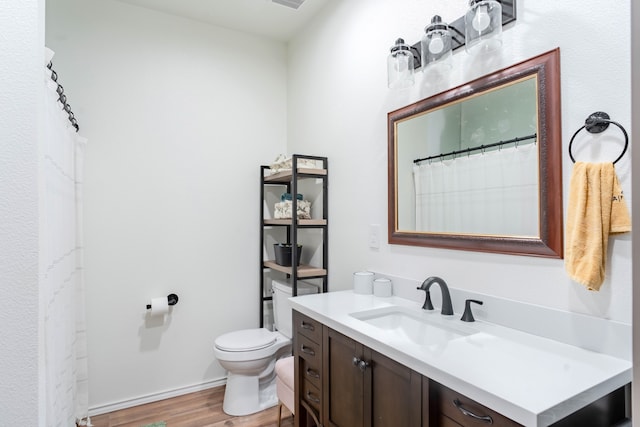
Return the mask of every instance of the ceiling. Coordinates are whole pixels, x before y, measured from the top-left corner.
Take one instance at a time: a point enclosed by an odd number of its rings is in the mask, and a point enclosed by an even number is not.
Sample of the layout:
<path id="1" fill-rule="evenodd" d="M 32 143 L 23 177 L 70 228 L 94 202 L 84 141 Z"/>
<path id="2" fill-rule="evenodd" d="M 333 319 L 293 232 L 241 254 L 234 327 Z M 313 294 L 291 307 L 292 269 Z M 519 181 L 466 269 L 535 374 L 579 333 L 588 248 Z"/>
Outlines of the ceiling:
<path id="1" fill-rule="evenodd" d="M 289 40 L 326 4 L 332 0 L 306 0 L 296 9 L 276 3 L 271 0 L 118 0 L 122 2 L 187 18 L 284 42 Z"/>

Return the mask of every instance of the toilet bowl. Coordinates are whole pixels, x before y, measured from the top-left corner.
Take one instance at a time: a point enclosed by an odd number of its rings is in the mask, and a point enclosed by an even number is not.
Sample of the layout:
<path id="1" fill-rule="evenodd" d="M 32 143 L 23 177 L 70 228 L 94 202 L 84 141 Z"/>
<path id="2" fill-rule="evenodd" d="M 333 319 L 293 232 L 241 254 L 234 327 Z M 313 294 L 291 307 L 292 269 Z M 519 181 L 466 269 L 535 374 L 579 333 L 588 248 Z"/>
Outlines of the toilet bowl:
<path id="1" fill-rule="evenodd" d="M 238 330 L 221 335 L 215 341 L 214 354 L 221 366 L 227 370 L 227 379 L 222 411 L 230 415 L 239 416 L 251 414 L 277 405 L 275 363 L 278 359 L 291 355 L 292 317 L 291 308 L 287 299 L 292 295 L 291 285 L 273 280 L 272 285 L 275 332 L 264 328 Z M 305 282 L 298 282 L 298 295 L 317 293 L 318 287 Z"/>

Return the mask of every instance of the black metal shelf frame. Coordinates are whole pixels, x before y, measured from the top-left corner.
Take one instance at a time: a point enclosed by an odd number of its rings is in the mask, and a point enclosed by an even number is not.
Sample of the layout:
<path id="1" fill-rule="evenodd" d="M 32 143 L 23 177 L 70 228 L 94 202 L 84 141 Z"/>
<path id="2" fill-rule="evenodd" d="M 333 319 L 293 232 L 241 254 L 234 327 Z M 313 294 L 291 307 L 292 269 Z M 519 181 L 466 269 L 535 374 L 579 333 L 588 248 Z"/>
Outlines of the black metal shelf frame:
<path id="1" fill-rule="evenodd" d="M 264 236 L 264 230 L 268 227 L 287 227 L 287 243 L 296 246 L 298 239 L 298 229 L 321 229 L 323 234 L 322 245 L 322 267 L 327 273 L 323 275 L 305 276 L 304 279 L 322 279 L 322 293 L 328 292 L 328 180 L 328 159 L 324 157 L 294 154 L 292 158 L 292 167 L 291 178 L 285 182 L 265 182 L 265 171 L 270 169 L 269 165 L 260 167 L 260 252 L 259 256 L 260 264 L 260 327 L 264 327 L 264 302 L 273 300 L 271 296 L 265 296 L 265 281 L 264 250 L 265 241 Z M 287 192 L 293 195 L 298 194 L 298 179 L 322 179 L 322 218 L 327 222 L 323 224 L 310 224 L 302 225 L 298 223 L 297 214 L 297 198 L 292 196 L 292 217 L 291 224 L 265 224 L 264 217 L 265 186 L 272 186 L 276 185 L 285 186 Z M 322 163 L 322 168 L 326 173 L 322 175 L 310 173 L 298 173 L 298 159 L 314 160 Z M 298 290 L 297 284 L 298 280 L 298 258 L 297 251 L 293 250 L 291 262 L 292 267 L 291 272 L 292 292 L 292 296 L 297 296 Z"/>

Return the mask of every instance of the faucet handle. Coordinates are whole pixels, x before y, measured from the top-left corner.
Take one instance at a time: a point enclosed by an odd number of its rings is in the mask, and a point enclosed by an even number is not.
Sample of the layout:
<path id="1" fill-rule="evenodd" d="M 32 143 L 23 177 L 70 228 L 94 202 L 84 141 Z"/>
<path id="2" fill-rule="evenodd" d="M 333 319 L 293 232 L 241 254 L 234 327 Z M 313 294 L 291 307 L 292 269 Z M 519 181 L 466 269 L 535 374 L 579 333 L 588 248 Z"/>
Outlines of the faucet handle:
<path id="1" fill-rule="evenodd" d="M 475 303 L 481 305 L 483 304 L 483 302 L 479 300 L 471 299 L 467 299 L 465 302 L 465 309 L 462 317 L 461 318 L 462 321 L 469 322 L 473 322 L 475 321 L 471 308 L 471 303 Z"/>

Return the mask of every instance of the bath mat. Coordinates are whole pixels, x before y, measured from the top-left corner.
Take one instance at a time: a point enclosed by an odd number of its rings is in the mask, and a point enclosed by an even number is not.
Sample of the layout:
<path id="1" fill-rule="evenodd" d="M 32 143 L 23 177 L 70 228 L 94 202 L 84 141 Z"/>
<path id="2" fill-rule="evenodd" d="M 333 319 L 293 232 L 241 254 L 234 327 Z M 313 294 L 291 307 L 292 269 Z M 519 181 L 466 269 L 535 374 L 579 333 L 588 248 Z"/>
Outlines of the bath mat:
<path id="1" fill-rule="evenodd" d="M 140 427 L 166 427 L 166 422 L 162 422 L 164 421 L 160 422 L 156 422 L 151 424 L 148 424 Z"/>

